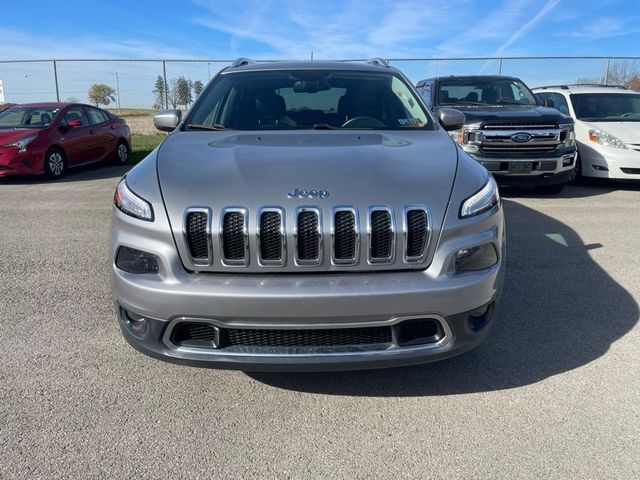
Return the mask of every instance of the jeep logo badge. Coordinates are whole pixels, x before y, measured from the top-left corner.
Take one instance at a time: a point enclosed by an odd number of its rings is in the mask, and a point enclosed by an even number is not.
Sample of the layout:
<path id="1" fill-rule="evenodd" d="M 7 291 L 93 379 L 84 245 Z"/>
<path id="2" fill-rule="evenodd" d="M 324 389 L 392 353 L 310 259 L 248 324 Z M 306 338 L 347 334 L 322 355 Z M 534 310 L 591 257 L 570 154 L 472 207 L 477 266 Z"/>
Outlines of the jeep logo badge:
<path id="1" fill-rule="evenodd" d="M 510 137 L 513 142 L 522 143 L 524 143 L 530 141 L 532 137 L 531 134 L 524 132 L 521 132 L 514 134 Z"/>
<path id="2" fill-rule="evenodd" d="M 288 193 L 288 198 L 313 198 L 324 199 L 329 197 L 329 192 L 325 190 L 302 190 L 295 188 L 293 192 Z"/>

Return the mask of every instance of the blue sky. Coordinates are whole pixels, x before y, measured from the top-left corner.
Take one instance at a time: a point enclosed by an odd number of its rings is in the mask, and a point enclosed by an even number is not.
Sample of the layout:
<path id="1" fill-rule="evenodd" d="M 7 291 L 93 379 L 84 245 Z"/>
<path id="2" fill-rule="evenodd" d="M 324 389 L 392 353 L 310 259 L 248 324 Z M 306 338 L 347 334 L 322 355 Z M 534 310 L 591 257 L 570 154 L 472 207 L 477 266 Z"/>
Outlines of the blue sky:
<path id="1" fill-rule="evenodd" d="M 193 0 L 169 1 L 129 0 L 94 1 L 90 0 L 38 1 L 29 2 L 29 12 L 25 11 L 25 1 L 3 0 L 0 27 L 0 59 L 69 58 L 229 58 L 247 56 L 259 59 L 278 58 L 302 59 L 314 52 L 316 58 L 421 57 L 564 55 L 599 55 L 631 56 L 640 55 L 640 0 L 483 0 L 434 0 L 412 1 L 373 0 L 275 1 Z"/>

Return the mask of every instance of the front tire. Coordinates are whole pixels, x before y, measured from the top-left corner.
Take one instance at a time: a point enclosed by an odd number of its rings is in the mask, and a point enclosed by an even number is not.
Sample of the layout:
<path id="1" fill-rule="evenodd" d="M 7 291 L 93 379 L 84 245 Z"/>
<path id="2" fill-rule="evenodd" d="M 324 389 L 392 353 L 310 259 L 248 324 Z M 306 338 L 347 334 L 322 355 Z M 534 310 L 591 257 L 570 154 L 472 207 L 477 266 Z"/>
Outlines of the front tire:
<path id="1" fill-rule="evenodd" d="M 120 140 L 116 146 L 115 157 L 116 163 L 119 165 L 124 165 L 128 163 L 129 159 L 129 153 L 130 153 L 128 145 L 126 141 Z"/>
<path id="2" fill-rule="evenodd" d="M 60 149 L 56 147 L 51 147 L 45 155 L 44 165 L 45 175 L 48 179 L 59 179 L 63 177 L 66 172 L 67 166 L 66 154 Z"/>

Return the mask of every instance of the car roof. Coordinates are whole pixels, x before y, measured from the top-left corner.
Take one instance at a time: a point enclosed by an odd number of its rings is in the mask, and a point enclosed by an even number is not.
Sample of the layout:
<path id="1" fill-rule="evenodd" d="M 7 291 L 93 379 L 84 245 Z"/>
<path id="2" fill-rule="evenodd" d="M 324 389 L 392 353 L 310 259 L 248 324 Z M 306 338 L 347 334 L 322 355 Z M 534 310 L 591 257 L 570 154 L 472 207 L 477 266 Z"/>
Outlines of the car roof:
<path id="1" fill-rule="evenodd" d="M 448 75 L 446 76 L 442 76 L 427 78 L 416 83 L 422 84 L 436 80 L 453 79 L 478 80 L 505 80 L 503 79 L 511 80 L 515 80 L 522 81 L 517 77 L 501 75 Z"/>
<path id="2" fill-rule="evenodd" d="M 546 92 L 564 92 L 580 94 L 581 93 L 607 93 L 630 94 L 637 94 L 639 93 L 620 86 L 592 85 L 558 85 L 556 86 L 547 86 L 537 87 L 532 89 L 535 93 Z"/>
<path id="3" fill-rule="evenodd" d="M 351 71 L 359 71 L 382 72 L 390 70 L 396 72 L 395 68 L 390 66 L 386 67 L 380 65 L 362 62 L 332 61 L 294 61 L 272 62 L 258 62 L 248 61 L 237 66 L 232 65 L 226 68 L 222 73 L 253 71 L 303 70 L 328 70 Z"/>
<path id="4" fill-rule="evenodd" d="M 86 107 L 101 108 L 97 107 L 91 105 L 79 103 L 61 102 L 36 102 L 34 103 L 23 103 L 12 105 L 15 107 L 22 107 L 45 108 L 64 108 L 68 106 L 75 105 L 81 105 Z"/>

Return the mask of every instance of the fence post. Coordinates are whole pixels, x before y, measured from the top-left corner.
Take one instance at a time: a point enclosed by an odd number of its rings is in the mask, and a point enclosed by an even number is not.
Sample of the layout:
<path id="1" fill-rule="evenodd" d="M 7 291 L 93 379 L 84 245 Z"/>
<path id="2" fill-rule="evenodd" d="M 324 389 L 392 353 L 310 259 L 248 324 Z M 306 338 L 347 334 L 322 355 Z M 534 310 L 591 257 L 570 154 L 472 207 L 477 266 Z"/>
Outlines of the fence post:
<path id="1" fill-rule="evenodd" d="M 501 75 L 502 70 L 503 58 L 499 58 L 498 67 L 498 75 Z"/>
<path id="2" fill-rule="evenodd" d="M 611 59 L 609 56 L 607 59 L 605 72 L 604 79 L 604 85 L 607 85 L 608 83 L 608 79 L 610 67 L 610 63 Z"/>
<path id="3" fill-rule="evenodd" d="M 166 73 L 166 61 L 162 60 L 163 73 L 164 89 L 164 99 L 165 109 L 168 109 L 168 85 Z"/>
<path id="4" fill-rule="evenodd" d="M 59 88 L 58 81 L 57 68 L 57 64 L 56 60 L 53 60 L 54 80 L 55 83 L 56 99 L 57 102 L 60 102 Z"/>

